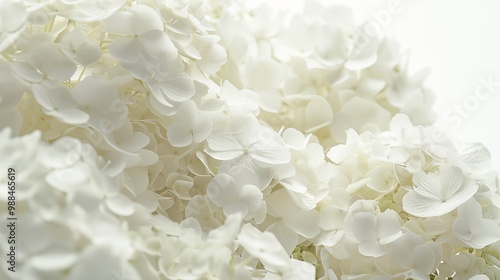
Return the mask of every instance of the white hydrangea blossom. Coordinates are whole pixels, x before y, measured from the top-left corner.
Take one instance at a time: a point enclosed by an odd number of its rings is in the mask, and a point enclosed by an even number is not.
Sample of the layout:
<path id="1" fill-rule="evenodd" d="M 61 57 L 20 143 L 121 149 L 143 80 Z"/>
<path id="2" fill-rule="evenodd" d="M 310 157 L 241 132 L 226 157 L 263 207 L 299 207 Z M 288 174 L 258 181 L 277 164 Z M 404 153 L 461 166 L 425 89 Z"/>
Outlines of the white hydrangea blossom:
<path id="1" fill-rule="evenodd" d="M 97 279 L 105 279 L 112 276 L 112 270 L 120 270 L 127 265 L 127 259 L 131 257 L 134 251 L 127 229 L 127 223 L 106 204 L 107 198 L 116 195 L 119 181 L 107 174 L 102 161 L 91 147 L 71 138 L 61 138 L 51 145 L 40 142 L 40 131 L 21 137 L 11 138 L 9 128 L 0 133 L 0 149 L 5 160 L 1 164 L 3 168 L 12 167 L 19 173 L 17 180 L 17 214 L 19 226 L 18 237 L 19 247 L 18 273 L 21 278 L 48 279 L 83 279 L 83 273 L 87 273 L 86 277 Z M 1 209 L 1 216 L 5 219 L 8 214 L 6 207 Z M 5 191 L 1 196 L 1 200 L 6 203 L 7 199 Z M 4 262 L 2 272 L 8 271 Z M 36 239 L 31 235 L 36 232 Z M 82 247 L 77 244 L 87 244 Z M 11 275 L 4 278 L 11 279 Z"/>
<path id="2" fill-rule="evenodd" d="M 18 274 L 21 279 L 311 279 L 500 279 L 500 194 L 497 172 L 490 168 L 488 150 L 480 143 L 464 144 L 454 142 L 432 126 L 433 92 L 424 86 L 427 71 L 408 74 L 408 57 L 393 40 L 364 34 L 365 25 L 356 25 L 351 10 L 319 0 L 302 1 L 300 9 L 289 9 L 271 1 L 169 0 L 15 1 L 0 1 L 0 152 L 3 171 L 14 165 L 18 173 L 18 208 L 19 226 Z M 0 279 L 12 279 L 4 261 Z M 7 201 L 4 191 L 0 200 Z M 3 207 L 0 216 L 7 217 Z"/>

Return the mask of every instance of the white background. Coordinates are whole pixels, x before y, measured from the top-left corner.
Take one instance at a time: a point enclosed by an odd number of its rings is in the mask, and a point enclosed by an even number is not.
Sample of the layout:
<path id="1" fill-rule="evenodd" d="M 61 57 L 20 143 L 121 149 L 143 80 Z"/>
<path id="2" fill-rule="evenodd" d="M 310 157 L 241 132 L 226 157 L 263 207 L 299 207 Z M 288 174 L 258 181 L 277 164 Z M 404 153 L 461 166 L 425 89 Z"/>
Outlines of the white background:
<path id="1" fill-rule="evenodd" d="M 411 50 L 412 56 L 410 67 L 413 71 L 427 67 L 432 70 L 427 84 L 437 93 L 435 110 L 438 114 L 437 125 L 445 129 L 453 136 L 465 142 L 482 142 L 490 151 L 495 169 L 500 169 L 500 85 L 496 87 L 490 96 L 479 103 L 476 109 L 471 111 L 468 117 L 462 118 L 460 125 L 444 119 L 444 114 L 454 109 L 455 105 L 461 106 L 465 100 L 473 98 L 476 87 L 481 86 L 479 78 L 491 75 L 493 80 L 500 82 L 500 0 L 482 0 L 476 1 L 462 0 L 340 0 L 335 3 L 343 3 L 353 8 L 356 21 L 376 20 L 376 14 L 388 8 L 389 3 L 394 2 L 400 3 L 400 13 L 392 14 L 389 23 L 382 27 L 383 33 L 399 40 L 404 48 Z"/>

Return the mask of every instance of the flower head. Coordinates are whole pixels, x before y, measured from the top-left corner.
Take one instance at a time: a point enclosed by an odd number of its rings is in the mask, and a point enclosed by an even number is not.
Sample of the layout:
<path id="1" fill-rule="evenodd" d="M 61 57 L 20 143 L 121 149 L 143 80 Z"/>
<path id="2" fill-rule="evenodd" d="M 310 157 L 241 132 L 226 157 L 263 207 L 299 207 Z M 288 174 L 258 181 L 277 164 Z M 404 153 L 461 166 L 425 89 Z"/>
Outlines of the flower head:
<path id="1" fill-rule="evenodd" d="M 475 194 L 478 188 L 474 180 L 465 177 L 462 171 L 457 167 L 449 165 L 441 165 L 438 171 L 426 174 L 424 171 L 417 171 L 413 177 L 414 189 L 404 196 L 403 201 L 403 208 L 410 214 L 421 217 L 430 217 L 439 216 L 450 212 L 455 209 L 468 200 Z"/>

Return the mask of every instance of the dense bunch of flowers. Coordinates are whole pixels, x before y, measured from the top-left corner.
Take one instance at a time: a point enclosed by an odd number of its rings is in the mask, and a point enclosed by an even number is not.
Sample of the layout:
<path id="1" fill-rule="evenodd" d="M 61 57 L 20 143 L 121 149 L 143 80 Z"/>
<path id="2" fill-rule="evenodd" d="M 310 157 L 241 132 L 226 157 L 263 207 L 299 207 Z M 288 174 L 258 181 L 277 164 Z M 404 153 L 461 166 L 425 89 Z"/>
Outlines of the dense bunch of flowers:
<path id="1" fill-rule="evenodd" d="M 408 55 L 400 50 L 396 42 L 367 33 L 364 25 L 356 26 L 349 9 L 318 0 L 305 1 L 299 12 L 276 5 L 273 1 L 171 0 L 52 0 L 32 1 L 4 0 L 0 2 L 0 150 L 2 171 L 14 166 L 18 171 L 17 208 L 19 227 L 18 265 L 13 275 L 2 262 L 1 279 L 227 279 L 301 279 L 500 279 L 500 191 L 497 173 L 489 168 L 489 153 L 483 145 L 458 143 L 433 127 L 433 93 L 424 86 L 426 72 L 408 73 Z M 1 207 L 0 215 L 4 221 L 8 213 Z M 6 192 L 0 192 L 0 200 L 6 202 Z M 0 243 L 3 252 L 8 244 Z"/>

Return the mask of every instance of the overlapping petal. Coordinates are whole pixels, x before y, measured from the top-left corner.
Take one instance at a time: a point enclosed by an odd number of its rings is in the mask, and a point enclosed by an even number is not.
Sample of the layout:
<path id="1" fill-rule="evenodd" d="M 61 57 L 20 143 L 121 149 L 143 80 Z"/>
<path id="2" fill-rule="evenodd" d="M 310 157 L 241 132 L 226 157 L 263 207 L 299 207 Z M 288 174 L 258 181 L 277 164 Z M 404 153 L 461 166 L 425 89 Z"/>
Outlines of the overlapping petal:
<path id="1" fill-rule="evenodd" d="M 463 172 L 457 167 L 449 165 L 441 165 L 437 172 L 426 174 L 421 171 L 417 171 L 413 177 L 414 189 L 403 197 L 403 208 L 410 214 L 421 217 L 433 217 L 442 215 L 452 211 L 471 198 L 476 192 L 478 188 L 474 180 L 464 177 Z"/>

